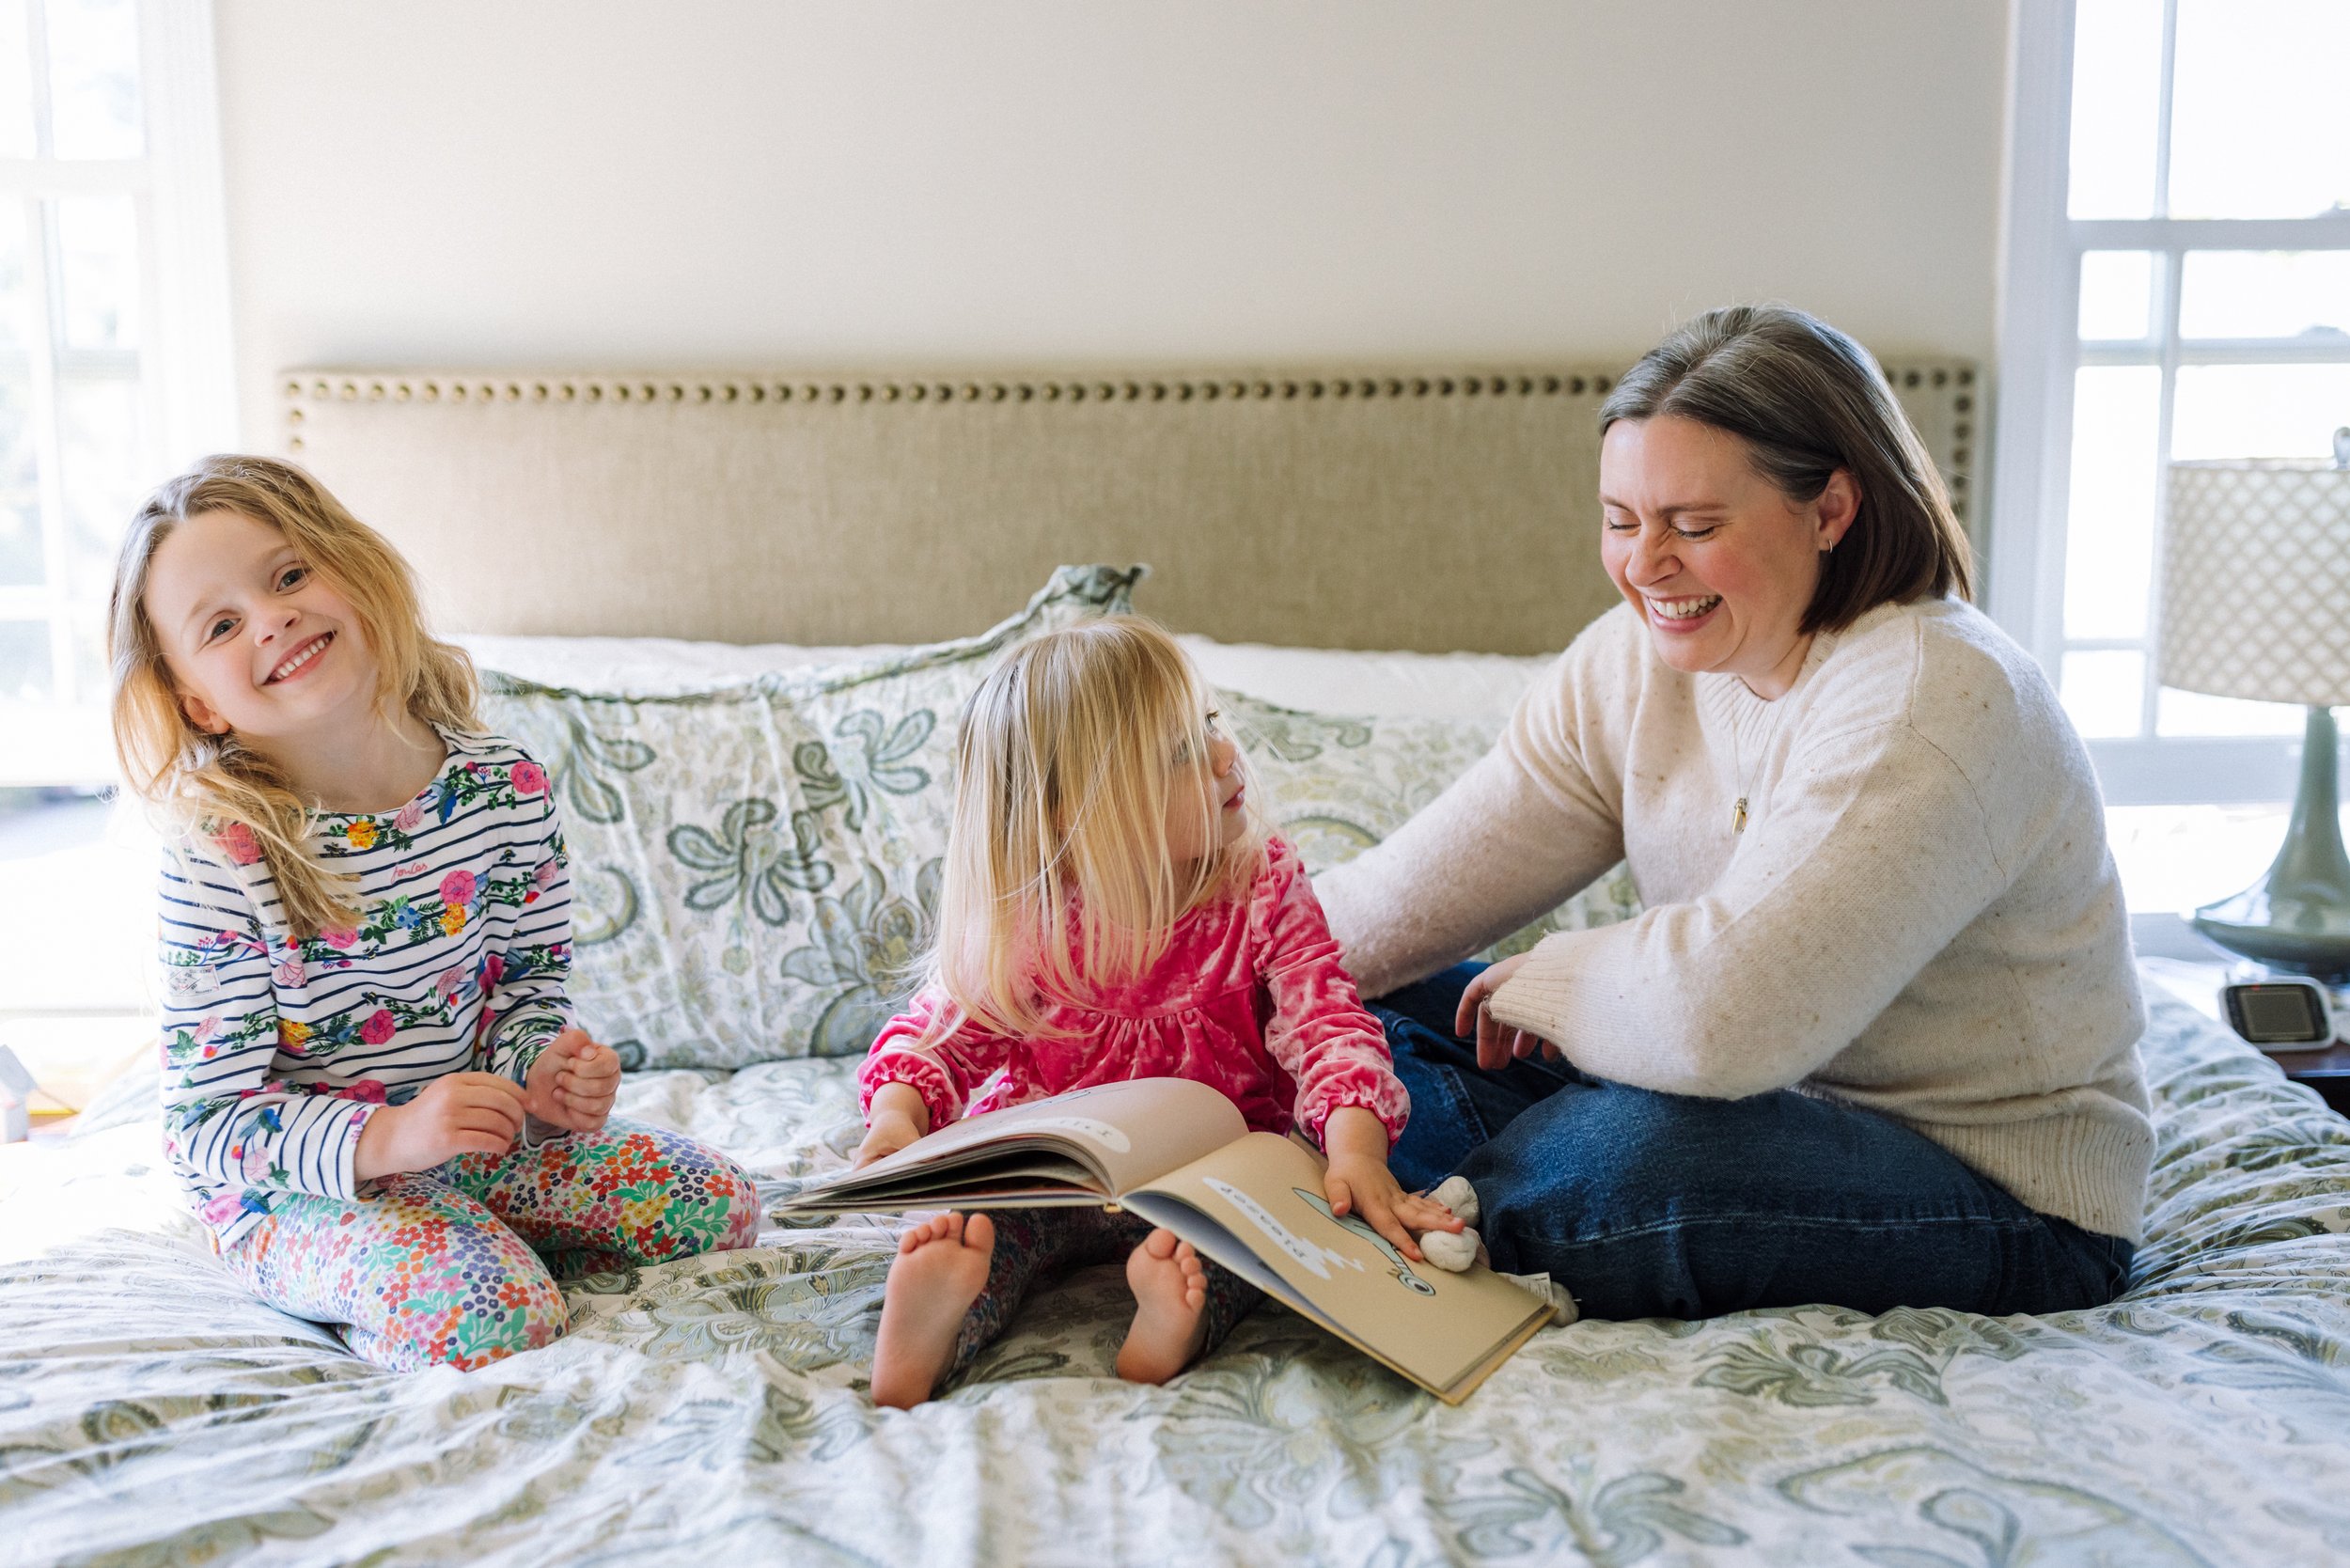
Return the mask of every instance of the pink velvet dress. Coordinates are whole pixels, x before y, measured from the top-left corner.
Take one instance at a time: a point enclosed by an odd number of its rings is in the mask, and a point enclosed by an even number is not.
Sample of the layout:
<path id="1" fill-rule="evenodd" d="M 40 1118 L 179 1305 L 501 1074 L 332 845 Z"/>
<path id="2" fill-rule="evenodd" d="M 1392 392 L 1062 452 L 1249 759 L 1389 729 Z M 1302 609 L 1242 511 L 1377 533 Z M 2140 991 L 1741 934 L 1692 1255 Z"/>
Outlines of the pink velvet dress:
<path id="1" fill-rule="evenodd" d="M 966 1025 L 929 1048 L 919 1044 L 945 998 L 926 990 L 881 1030 L 859 1074 L 864 1105 L 883 1084 L 905 1082 L 922 1094 L 932 1126 L 1080 1088 L 1156 1076 L 1184 1077 L 1216 1088 L 1234 1103 L 1252 1130 L 1285 1133 L 1297 1124 L 1320 1144 L 1326 1117 L 1339 1106 L 1358 1105 L 1380 1117 L 1393 1144 L 1410 1114 L 1408 1095 L 1393 1073 L 1380 1025 L 1363 1008 L 1300 861 L 1292 847 L 1277 838 L 1247 898 L 1214 902 L 1183 917 L 1163 958 L 1138 980 L 1054 1009 L 1048 1015 L 1059 1036 L 1016 1039 Z M 974 1104 L 970 1098 L 999 1068 L 1005 1074 Z"/>

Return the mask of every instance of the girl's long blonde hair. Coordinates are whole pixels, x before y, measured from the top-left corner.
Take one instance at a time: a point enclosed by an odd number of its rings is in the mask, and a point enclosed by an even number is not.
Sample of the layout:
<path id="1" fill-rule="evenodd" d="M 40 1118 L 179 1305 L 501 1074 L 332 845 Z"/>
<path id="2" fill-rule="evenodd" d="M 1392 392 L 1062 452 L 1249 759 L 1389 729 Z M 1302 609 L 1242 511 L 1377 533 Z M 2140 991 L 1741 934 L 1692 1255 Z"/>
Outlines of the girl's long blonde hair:
<path id="1" fill-rule="evenodd" d="M 1047 1009 L 1136 978 L 1164 955 L 1173 925 L 1203 902 L 1242 892 L 1264 865 L 1265 832 L 1252 811 L 1240 838 L 1188 865 L 1175 865 L 1167 835 L 1170 805 L 1198 809 L 1201 843 L 1217 844 L 1220 805 L 1207 762 L 1212 735 L 1211 693 L 1168 634 L 1148 620 L 1122 616 L 1080 623 L 1015 647 L 965 704 L 958 736 L 955 796 L 933 944 L 921 966 L 921 981 L 945 995 L 941 1033 L 966 1020 L 997 1033 L 1047 1034 Z"/>
<path id="2" fill-rule="evenodd" d="M 350 878 L 328 870 L 306 846 L 314 813 L 278 769 L 230 733 L 209 735 L 190 722 L 143 602 L 154 553 L 175 527 L 207 511 L 230 511 L 276 528 L 306 564 L 348 598 L 378 668 L 377 710 L 459 730 L 479 731 L 476 671 L 465 652 L 429 635 L 412 572 L 398 552 L 299 467 L 259 456 L 221 455 L 204 459 L 149 495 L 134 517 L 120 550 L 107 617 L 114 739 L 126 781 L 153 808 L 169 839 L 219 837 L 241 825 L 274 883 L 285 919 L 298 938 L 353 923 Z"/>

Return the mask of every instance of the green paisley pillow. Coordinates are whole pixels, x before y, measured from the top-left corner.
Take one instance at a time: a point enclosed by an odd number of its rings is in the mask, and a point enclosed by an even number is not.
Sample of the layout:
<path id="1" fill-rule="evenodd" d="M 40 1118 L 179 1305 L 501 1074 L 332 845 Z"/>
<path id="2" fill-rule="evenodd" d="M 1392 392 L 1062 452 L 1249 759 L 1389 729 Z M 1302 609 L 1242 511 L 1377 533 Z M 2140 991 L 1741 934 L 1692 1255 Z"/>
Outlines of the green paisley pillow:
<path id="1" fill-rule="evenodd" d="M 1344 862 L 1383 839 L 1434 798 L 1493 745 L 1500 724 L 1419 717 L 1343 717 L 1286 710 L 1236 692 L 1218 694 L 1228 724 L 1249 760 L 1260 801 L 1281 833 L 1294 844 L 1310 871 L 1318 872 Z M 1554 931 L 1590 928 L 1636 916 L 1640 908 L 1628 871 L 1621 863 L 1566 903 L 1479 955 L 1490 961 L 1525 950 Z"/>
<path id="2" fill-rule="evenodd" d="M 949 809 L 954 720 L 967 696 L 1004 648 L 1085 618 L 1127 611 L 1140 569 L 1063 567 L 1021 614 L 979 636 L 913 649 L 878 663 L 781 672 L 741 684 L 678 696 L 578 692 L 485 672 L 484 719 L 546 764 L 561 797 L 575 902 L 572 997 L 583 1024 L 618 1047 L 628 1066 L 731 1068 L 784 1057 L 862 1054 L 894 1001 L 898 974 L 915 950 L 934 899 Z"/>
<path id="3" fill-rule="evenodd" d="M 1020 615 L 976 637 L 914 649 L 872 664 L 789 671 L 687 695 L 577 691 L 485 672 L 484 718 L 546 764 L 562 799 L 575 904 L 572 996 L 585 1025 L 619 1048 L 630 1067 L 731 1068 L 785 1057 L 861 1055 L 890 1011 L 934 904 L 950 807 L 953 729 L 963 703 L 1001 651 L 1084 618 L 1127 611 L 1142 568 L 1063 567 Z M 1486 750 L 1496 727 L 1432 719 L 1325 717 L 1225 693 L 1220 699 L 1259 778 L 1259 798 L 1315 870 L 1338 863 L 1391 832 Z M 1620 872 L 1495 950 L 1514 952 L 1552 930 L 1622 917 L 1637 908 Z"/>

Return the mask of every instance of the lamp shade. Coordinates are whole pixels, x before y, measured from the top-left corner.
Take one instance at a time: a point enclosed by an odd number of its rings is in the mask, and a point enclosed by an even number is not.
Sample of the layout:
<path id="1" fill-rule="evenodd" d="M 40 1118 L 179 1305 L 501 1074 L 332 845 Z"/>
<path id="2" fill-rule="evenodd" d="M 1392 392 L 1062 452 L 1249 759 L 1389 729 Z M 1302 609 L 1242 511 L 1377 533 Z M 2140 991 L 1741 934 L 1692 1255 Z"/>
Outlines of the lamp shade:
<path id="1" fill-rule="evenodd" d="M 2350 705 L 2350 470 L 2311 463 L 2264 461 L 2182 462 L 2170 465 L 2158 649 L 2158 675 L 2165 685 L 2218 696 L 2322 707 Z"/>

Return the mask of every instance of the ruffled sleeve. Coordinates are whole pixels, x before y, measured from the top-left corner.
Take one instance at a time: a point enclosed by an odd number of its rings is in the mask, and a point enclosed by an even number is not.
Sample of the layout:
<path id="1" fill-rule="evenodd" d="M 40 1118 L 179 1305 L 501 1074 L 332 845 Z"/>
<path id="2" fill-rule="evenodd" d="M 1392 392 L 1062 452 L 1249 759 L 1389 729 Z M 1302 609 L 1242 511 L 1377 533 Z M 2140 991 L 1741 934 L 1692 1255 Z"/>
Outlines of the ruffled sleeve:
<path id="1" fill-rule="evenodd" d="M 926 1043 L 939 1017 L 952 1007 L 941 993 L 927 989 L 916 996 L 905 1011 L 892 1018 L 878 1034 L 858 1074 L 861 1108 L 870 1121 L 871 1098 L 883 1085 L 905 1082 L 921 1093 L 933 1131 L 960 1118 L 973 1092 L 1006 1058 L 1009 1043 L 1004 1038 L 966 1023 L 935 1041 Z"/>
<path id="2" fill-rule="evenodd" d="M 1251 919 L 1258 976 L 1270 994 L 1272 1006 L 1264 1032 L 1267 1050 L 1296 1085 L 1295 1121 L 1319 1145 L 1328 1115 L 1341 1106 L 1356 1105 L 1373 1112 L 1387 1128 L 1390 1148 L 1409 1120 L 1409 1095 L 1394 1074 L 1381 1025 L 1364 1008 L 1295 851 L 1277 838 L 1252 898 Z"/>

